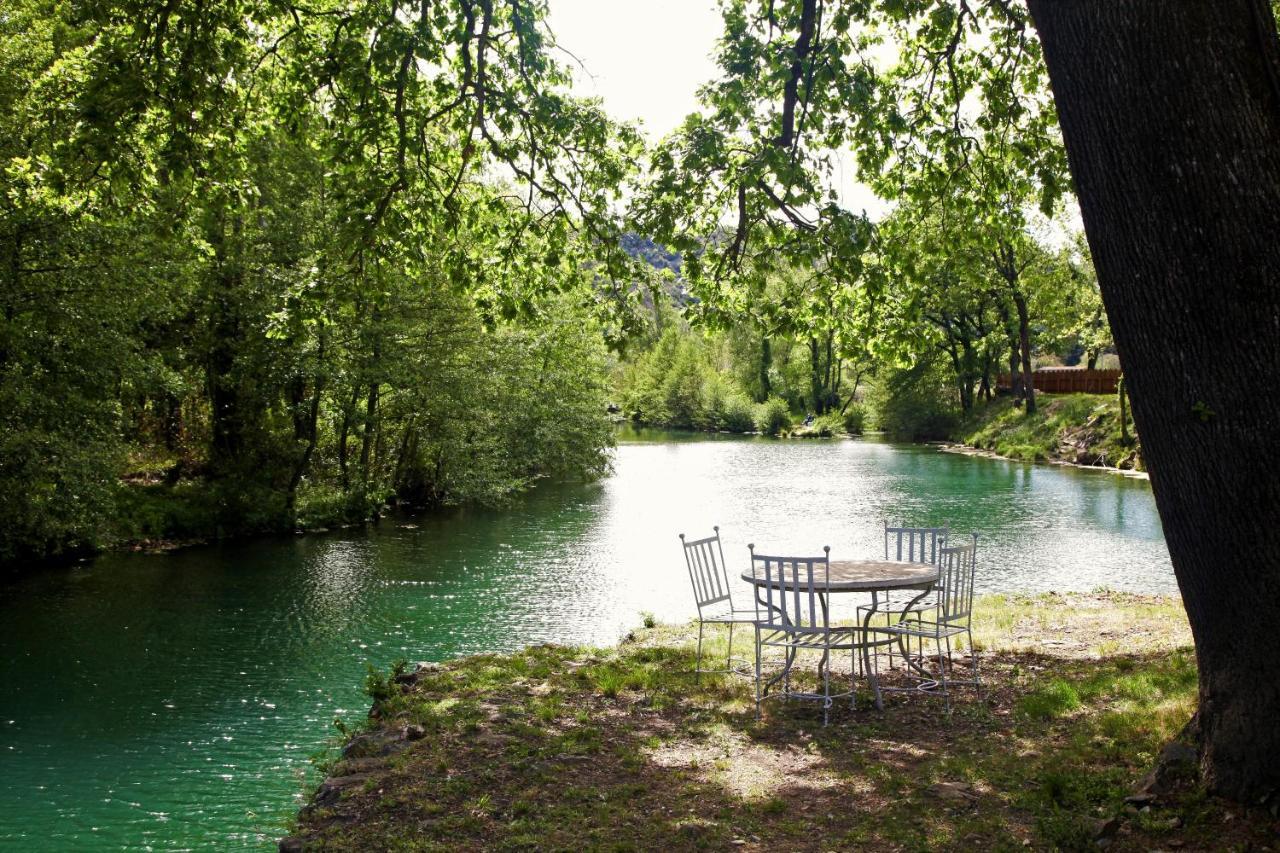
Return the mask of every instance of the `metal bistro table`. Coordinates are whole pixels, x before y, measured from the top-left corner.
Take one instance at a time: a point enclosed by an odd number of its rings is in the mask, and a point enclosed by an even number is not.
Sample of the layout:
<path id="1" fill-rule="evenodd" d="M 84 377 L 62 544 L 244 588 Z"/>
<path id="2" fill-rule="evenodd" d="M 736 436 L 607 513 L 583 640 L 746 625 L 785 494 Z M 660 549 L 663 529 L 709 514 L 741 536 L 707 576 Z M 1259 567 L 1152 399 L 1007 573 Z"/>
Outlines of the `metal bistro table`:
<path id="1" fill-rule="evenodd" d="M 931 591 L 939 578 L 938 567 L 928 564 L 886 560 L 830 561 L 826 584 L 818 584 L 824 616 L 828 615 L 828 595 L 842 593 L 870 593 L 873 607 L 878 603 L 880 593 L 902 590 L 918 590 L 919 594 L 911 601 L 912 605 Z M 896 642 L 901 646 L 902 637 L 871 641 L 867 637 L 867 630 L 875 611 L 868 609 L 862 623 L 863 639 L 861 644 L 864 669 L 872 690 L 877 708 L 883 708 L 877 677 L 871 672 L 870 647 Z M 766 598 L 762 595 L 766 582 L 765 578 L 748 571 L 742 573 L 742 579 L 753 585 L 757 601 L 761 607 L 767 606 Z M 783 671 L 769 680 L 766 690 L 788 673 L 794 661 L 794 651 L 788 654 Z M 772 587 L 795 590 L 794 579 L 774 575 Z M 909 652 L 902 647 L 904 659 L 910 662 Z M 828 663 L 824 654 L 820 669 Z"/>

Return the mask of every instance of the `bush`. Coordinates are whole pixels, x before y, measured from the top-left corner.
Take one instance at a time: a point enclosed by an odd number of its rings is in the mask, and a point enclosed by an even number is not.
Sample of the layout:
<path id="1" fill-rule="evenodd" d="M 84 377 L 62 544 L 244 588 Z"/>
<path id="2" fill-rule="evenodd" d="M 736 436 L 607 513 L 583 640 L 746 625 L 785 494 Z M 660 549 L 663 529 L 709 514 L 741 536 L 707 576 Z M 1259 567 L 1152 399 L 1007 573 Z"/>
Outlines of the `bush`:
<path id="1" fill-rule="evenodd" d="M 791 426 L 791 418 L 789 409 L 785 401 L 777 397 L 773 397 L 756 407 L 755 422 L 757 430 L 764 435 L 774 436 Z"/>
<path id="2" fill-rule="evenodd" d="M 956 394 L 945 366 L 938 359 L 927 359 L 909 368 L 887 371 L 874 396 L 880 427 L 894 437 L 909 440 L 948 439 L 959 426 L 960 414 Z"/>
<path id="3" fill-rule="evenodd" d="M 815 419 L 810 429 L 813 434 L 819 437 L 832 437 L 845 433 L 842 417 L 837 413 L 829 413 Z"/>
<path id="4" fill-rule="evenodd" d="M 111 538 L 115 543 L 157 539 L 187 540 L 214 537 L 217 532 L 217 505 L 214 490 L 205 481 L 188 481 L 173 485 L 157 484 L 123 484 L 118 487 L 116 509 Z"/>
<path id="5" fill-rule="evenodd" d="M 731 432 L 741 433 L 750 432 L 756 429 L 755 405 L 744 395 L 736 394 L 729 397 L 725 405 L 724 414 L 723 428 Z"/>
<path id="6" fill-rule="evenodd" d="M 368 521 L 379 511 L 385 502 L 382 497 L 369 495 L 358 489 L 345 492 L 337 486 L 321 484 L 306 484 L 300 489 L 297 499 L 295 524 L 299 527 L 306 529 L 344 524 L 355 524 Z"/>
<path id="7" fill-rule="evenodd" d="M 845 431 L 850 434 L 859 435 L 864 432 L 866 417 L 866 409 L 861 403 L 851 403 L 845 411 L 842 417 L 842 424 Z"/>

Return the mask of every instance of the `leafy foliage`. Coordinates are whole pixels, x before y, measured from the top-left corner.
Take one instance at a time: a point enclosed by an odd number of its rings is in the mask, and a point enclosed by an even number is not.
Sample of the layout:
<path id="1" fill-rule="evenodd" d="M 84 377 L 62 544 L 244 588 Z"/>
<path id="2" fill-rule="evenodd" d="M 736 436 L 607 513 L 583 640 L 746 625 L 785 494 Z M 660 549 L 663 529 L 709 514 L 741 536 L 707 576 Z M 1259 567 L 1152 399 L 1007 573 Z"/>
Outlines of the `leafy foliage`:
<path id="1" fill-rule="evenodd" d="M 18 0 L 0 16 L 0 493 L 0 560 L 48 555 L 129 534 L 116 482 L 123 472 L 172 483 L 195 478 L 206 533 L 278 528 L 298 522 L 366 515 L 394 493 L 422 502 L 496 501 L 542 476 L 595 476 L 606 468 L 602 339 L 619 340 L 632 322 L 634 263 L 624 249 L 612 209 L 639 149 L 637 133 L 608 119 L 598 105 L 567 95 L 568 72 L 553 59 L 541 3 L 474 0 L 444 6 L 400 2 L 291 4 L 230 0 L 201 4 Z M 150 511 L 136 518 L 140 529 L 192 524 Z M 127 471 L 126 460 L 149 459 L 146 471 Z"/>

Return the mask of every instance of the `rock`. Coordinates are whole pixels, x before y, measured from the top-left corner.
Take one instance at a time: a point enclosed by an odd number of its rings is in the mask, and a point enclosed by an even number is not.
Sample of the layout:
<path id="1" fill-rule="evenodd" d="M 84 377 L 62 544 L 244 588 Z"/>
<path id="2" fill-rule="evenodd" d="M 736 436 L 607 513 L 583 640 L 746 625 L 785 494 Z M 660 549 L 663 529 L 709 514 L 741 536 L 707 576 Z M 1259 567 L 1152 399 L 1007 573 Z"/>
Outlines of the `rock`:
<path id="1" fill-rule="evenodd" d="M 1158 759 L 1158 764 L 1183 769 L 1194 769 L 1199 763 L 1199 753 L 1195 748 L 1179 741 L 1172 741 L 1162 749 Z"/>
<path id="2" fill-rule="evenodd" d="M 389 731 L 381 730 L 358 735 L 350 741 L 344 749 L 342 755 L 344 759 L 355 759 L 369 757 L 386 756 L 402 750 L 407 744 L 404 730 Z"/>
<path id="3" fill-rule="evenodd" d="M 322 783 L 313 800 L 313 805 L 320 807 L 328 807 L 337 803 L 345 790 L 364 783 L 369 777 L 369 773 L 358 773 L 345 776 L 328 778 Z"/>
<path id="4" fill-rule="evenodd" d="M 1076 450 L 1074 461 L 1077 465 L 1092 466 L 1100 465 L 1101 460 L 1101 455 L 1090 449 L 1085 447 L 1081 447 Z"/>
<path id="5" fill-rule="evenodd" d="M 513 739 L 510 736 L 498 733 L 485 731 L 473 736 L 472 742 L 480 746 L 491 748 L 503 747 Z"/>
<path id="6" fill-rule="evenodd" d="M 963 783 L 949 782 L 937 782 L 927 788 L 928 793 L 936 797 L 953 802 L 970 802 L 977 797 L 971 786 Z"/>
<path id="7" fill-rule="evenodd" d="M 1150 803 L 1160 795 L 1168 793 L 1180 782 L 1194 778 L 1198 767 L 1199 754 L 1195 748 L 1179 741 L 1172 741 L 1164 747 L 1157 758 L 1155 766 L 1142 781 L 1134 795 L 1126 798 L 1126 802 L 1137 803 Z"/>
<path id="8" fill-rule="evenodd" d="M 397 684 L 406 689 L 415 685 L 426 675 L 440 671 L 442 668 L 439 664 L 423 662 L 418 664 L 413 671 L 400 673 L 394 676 L 393 681 Z"/>
<path id="9" fill-rule="evenodd" d="M 384 767 L 385 763 L 384 759 L 375 757 L 365 757 L 367 758 L 344 759 L 333 768 L 333 776 L 338 777 L 369 773 Z"/>
<path id="10" fill-rule="evenodd" d="M 1104 818 L 1096 820 L 1094 824 L 1094 837 L 1097 839 L 1110 838 L 1114 836 L 1120 827 L 1121 822 L 1119 818 L 1114 816 L 1109 818 Z"/>

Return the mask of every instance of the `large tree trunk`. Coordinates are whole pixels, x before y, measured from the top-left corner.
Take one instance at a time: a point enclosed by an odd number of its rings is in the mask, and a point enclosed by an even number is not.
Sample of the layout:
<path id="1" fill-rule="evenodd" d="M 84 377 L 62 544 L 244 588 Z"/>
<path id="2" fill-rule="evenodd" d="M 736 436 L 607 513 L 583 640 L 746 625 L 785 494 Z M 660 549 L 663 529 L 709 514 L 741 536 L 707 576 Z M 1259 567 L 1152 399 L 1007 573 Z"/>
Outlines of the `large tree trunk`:
<path id="1" fill-rule="evenodd" d="M 361 444 L 360 461 L 362 488 L 368 491 L 371 475 L 371 454 L 374 437 L 378 430 L 378 409 L 380 386 L 376 381 L 369 385 Z"/>
<path id="2" fill-rule="evenodd" d="M 1000 295 L 996 295 L 995 300 L 996 307 L 1006 334 L 1009 350 L 1010 395 L 1015 401 L 1023 397 L 1023 377 L 1020 368 L 1020 350 L 1018 330 L 1004 301 Z"/>
<path id="3" fill-rule="evenodd" d="M 811 401 L 815 415 L 823 415 L 823 406 L 825 395 L 823 386 L 819 342 L 815 337 L 809 339 L 811 379 Z"/>
<path id="4" fill-rule="evenodd" d="M 243 284 L 243 270 L 239 262 L 242 223 L 238 214 L 231 214 L 231 235 L 227 234 L 224 215 L 220 214 L 213 236 L 216 268 L 210 309 L 211 343 L 206 362 L 206 370 L 210 407 L 210 460 L 215 476 L 224 476 L 233 471 L 239 472 L 247 465 L 242 455 L 246 447 L 247 422 L 251 417 L 251 405 L 244 397 L 242 380 L 236 369 L 237 356 L 243 343 L 243 319 L 240 303 Z"/>
<path id="5" fill-rule="evenodd" d="M 1036 410 L 1034 380 L 1030 351 L 1030 331 L 1028 305 L 1025 297 L 1020 290 L 1015 290 L 1013 296 L 1018 318 L 1019 345 L 1021 354 L 1022 382 L 1026 414 L 1033 414 Z"/>
<path id="6" fill-rule="evenodd" d="M 757 402 L 766 402 L 771 395 L 770 370 L 772 362 L 772 356 L 770 340 L 768 336 L 761 336 L 761 358 L 759 366 L 759 372 L 761 388 L 761 397 Z"/>
<path id="7" fill-rule="evenodd" d="M 318 424 L 325 383 L 327 329 L 322 321 L 319 327 L 315 370 L 313 375 L 310 402 L 304 415 L 296 409 L 300 406 L 295 403 L 295 440 L 303 442 L 303 449 L 295 462 L 286 492 L 286 511 L 293 520 L 298 488 L 309 467 L 317 445 L 319 435 Z"/>
<path id="8" fill-rule="evenodd" d="M 1280 488 L 1280 83 L 1280 45 L 1267 0 L 1028 0 L 1044 50 L 1085 225 L 1178 582 L 1194 634 L 1200 673 L 1198 728 L 1205 781 L 1218 793 L 1249 800 L 1280 788 Z"/>

